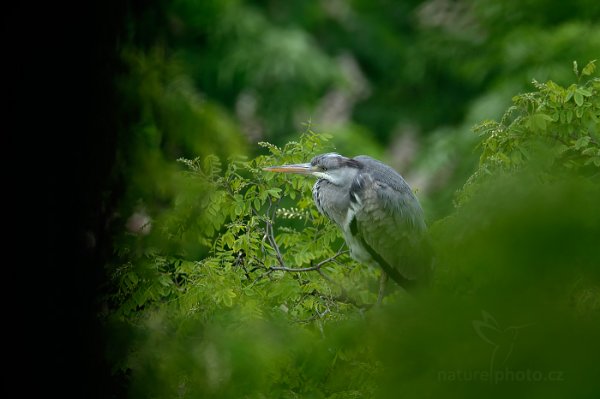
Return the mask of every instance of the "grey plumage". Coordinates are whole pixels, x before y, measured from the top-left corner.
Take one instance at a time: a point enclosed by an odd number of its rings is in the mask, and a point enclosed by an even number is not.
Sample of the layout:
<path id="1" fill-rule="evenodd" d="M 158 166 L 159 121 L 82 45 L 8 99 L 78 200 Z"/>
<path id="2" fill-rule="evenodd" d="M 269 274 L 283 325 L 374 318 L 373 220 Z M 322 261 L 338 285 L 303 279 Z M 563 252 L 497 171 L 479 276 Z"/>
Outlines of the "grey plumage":
<path id="1" fill-rule="evenodd" d="M 353 258 L 361 263 L 380 266 L 392 279 L 405 288 L 409 288 L 416 283 L 428 280 L 431 272 L 431 260 L 426 237 L 426 227 L 421 206 L 405 180 L 392 168 L 370 157 L 362 155 L 349 159 L 333 152 L 315 156 L 308 164 L 286 165 L 268 168 L 268 171 L 306 174 L 316 176 L 318 179 L 313 188 L 313 199 L 319 211 L 335 222 L 341 230 Z"/>

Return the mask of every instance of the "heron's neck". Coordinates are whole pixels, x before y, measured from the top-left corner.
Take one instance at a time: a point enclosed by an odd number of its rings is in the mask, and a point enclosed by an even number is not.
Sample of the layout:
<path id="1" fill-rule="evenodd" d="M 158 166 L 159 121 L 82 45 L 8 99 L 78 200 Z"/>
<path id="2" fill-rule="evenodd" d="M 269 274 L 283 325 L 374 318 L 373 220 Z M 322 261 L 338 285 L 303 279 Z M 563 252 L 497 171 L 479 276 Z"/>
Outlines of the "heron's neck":
<path id="1" fill-rule="evenodd" d="M 317 207 L 320 212 L 331 219 L 340 226 L 342 226 L 346 218 L 349 205 L 349 187 L 339 186 L 328 179 L 320 178 L 315 184 L 313 188 L 313 198 Z"/>
<path id="2" fill-rule="evenodd" d="M 333 185 L 341 188 L 344 187 L 349 188 L 358 171 L 353 168 L 346 168 L 344 169 L 339 169 L 325 173 L 323 172 L 315 174 L 321 179 Z"/>

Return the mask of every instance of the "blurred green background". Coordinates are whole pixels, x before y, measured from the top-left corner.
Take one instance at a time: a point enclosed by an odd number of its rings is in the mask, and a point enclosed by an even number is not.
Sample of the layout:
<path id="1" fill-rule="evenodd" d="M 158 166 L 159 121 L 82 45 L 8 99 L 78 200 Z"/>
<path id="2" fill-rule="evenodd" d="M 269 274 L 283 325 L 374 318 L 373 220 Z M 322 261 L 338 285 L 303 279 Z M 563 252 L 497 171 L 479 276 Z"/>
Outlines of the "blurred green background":
<path id="1" fill-rule="evenodd" d="M 60 172 L 83 166 L 73 173 L 76 189 L 60 173 L 50 176 L 75 194 L 56 198 L 65 209 L 74 205 L 79 254 L 71 273 L 69 291 L 90 300 L 66 315 L 75 319 L 87 311 L 92 315 L 78 328 L 90 334 L 82 339 L 84 363 L 99 375 L 85 375 L 86 397 L 337 398 L 457 397 L 597 397 L 600 347 L 600 219 L 597 171 L 591 181 L 575 174 L 548 185 L 528 175 L 504 176 L 477 188 L 482 190 L 457 210 L 455 194 L 476 170 L 481 152 L 473 126 L 487 119 L 499 120 L 518 94 L 534 90 L 532 82 L 552 80 L 565 87 L 574 82 L 573 60 L 582 66 L 600 57 L 600 3 L 596 0 L 441 0 L 355 1 L 129 0 L 94 4 L 90 10 L 94 40 L 69 47 L 67 60 L 75 61 L 84 47 L 87 61 L 69 68 L 53 67 L 56 90 L 64 80 L 75 93 L 72 111 L 86 123 L 68 129 L 79 133 L 74 143 L 83 144 L 61 164 Z M 436 286 L 414 303 L 393 303 L 380 309 L 352 313 L 346 320 L 312 324 L 291 323 L 265 307 L 266 316 L 241 320 L 236 307 L 200 317 L 142 310 L 129 320 L 110 318 L 120 303 L 111 295 L 124 259 L 144 259 L 149 264 L 165 253 L 196 261 L 209 255 L 206 242 L 199 242 L 192 225 L 205 216 L 190 212 L 205 190 L 183 178 L 179 158 L 252 157 L 266 153 L 258 141 L 283 145 L 309 130 L 332 135 L 327 149 L 348 156 L 367 154 L 394 166 L 417 192 L 438 247 L 439 267 Z M 50 217 L 49 241 L 56 242 L 63 215 L 57 212 Z M 65 28 L 60 37 L 76 37 L 79 31 Z M 76 296 L 60 295 L 60 300 L 69 304 Z M 74 75 L 87 83 L 80 89 Z M 90 102 L 77 101 L 92 92 Z M 66 362 L 71 371 L 82 365 Z M 52 46 L 43 52 L 52 60 Z M 85 17 L 76 26 L 85 30 Z"/>
<path id="2" fill-rule="evenodd" d="M 421 195 L 431 222 L 452 211 L 452 194 L 474 170 L 478 155 L 474 148 L 478 138 L 470 131 L 473 125 L 489 118 L 499 118 L 511 102 L 512 96 L 532 89 L 531 80 L 545 81 L 551 79 L 560 84 L 570 83 L 572 61 L 585 64 L 600 54 L 599 5 L 594 0 L 578 0 L 570 3 L 542 0 L 492 2 L 483 0 L 461 1 L 154 1 L 135 8 L 119 47 L 125 72 L 119 76 L 124 112 L 132 121 L 121 134 L 120 148 L 123 168 L 131 168 L 123 177 L 133 201 L 143 199 L 151 207 L 158 196 L 168 199 L 167 177 L 174 159 L 186 157 L 239 154 L 255 155 L 259 150 L 255 142 L 262 140 L 280 145 L 295 138 L 310 125 L 314 131 L 333 134 L 333 149 L 347 156 L 368 154 L 394 165 Z"/>

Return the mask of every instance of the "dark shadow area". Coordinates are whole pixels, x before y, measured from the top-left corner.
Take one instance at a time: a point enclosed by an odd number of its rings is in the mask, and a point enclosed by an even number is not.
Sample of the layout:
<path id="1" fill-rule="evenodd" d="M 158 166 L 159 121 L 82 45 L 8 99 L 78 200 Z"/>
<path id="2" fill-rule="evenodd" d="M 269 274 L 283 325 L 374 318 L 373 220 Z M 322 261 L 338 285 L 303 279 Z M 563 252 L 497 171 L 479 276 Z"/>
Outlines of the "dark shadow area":
<path id="1" fill-rule="evenodd" d="M 6 209 L 13 228 L 7 232 L 19 246 L 7 248 L 16 256 L 8 267 L 15 276 L 10 279 L 12 301 L 24 305 L 16 314 L 18 322 L 6 326 L 20 344 L 10 348 L 14 358 L 12 368 L 15 376 L 23 393 L 38 389 L 48 396 L 88 398 L 121 397 L 119 383 L 111 379 L 109 367 L 103 359 L 103 335 L 97 317 L 97 295 L 105 280 L 103 266 L 112 250 L 105 221 L 118 194 L 118 185 L 110 185 L 119 125 L 114 78 L 119 69 L 117 50 L 126 15 L 136 11 L 128 1 L 94 1 L 90 2 L 14 3 L 4 15 L 3 33 L 8 85 L 7 102 L 8 128 L 4 149 L 10 160 L 6 170 L 9 178 L 4 191 L 11 205 Z"/>

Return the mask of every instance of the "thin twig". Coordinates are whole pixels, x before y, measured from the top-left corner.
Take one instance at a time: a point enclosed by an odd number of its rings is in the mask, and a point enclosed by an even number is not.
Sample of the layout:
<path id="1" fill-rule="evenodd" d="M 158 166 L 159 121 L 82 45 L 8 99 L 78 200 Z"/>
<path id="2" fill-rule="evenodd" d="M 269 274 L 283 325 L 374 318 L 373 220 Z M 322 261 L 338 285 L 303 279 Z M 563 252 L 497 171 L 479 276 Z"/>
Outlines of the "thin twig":
<path id="1" fill-rule="evenodd" d="M 274 231 L 272 221 L 274 218 L 274 210 L 272 216 L 269 212 L 273 204 L 271 199 L 269 196 L 269 208 L 267 212 L 267 217 L 265 220 L 266 233 L 268 241 L 274 250 L 277 259 L 279 263 L 282 268 L 287 268 L 284 261 L 279 247 L 274 237 Z"/>
<path id="2" fill-rule="evenodd" d="M 323 313 L 318 312 L 318 310 L 316 310 L 314 315 L 306 319 L 296 320 L 296 322 L 301 323 L 308 323 L 317 319 L 323 318 L 323 317 L 329 313 L 330 313 L 330 309 L 328 308 L 323 311 Z"/>
<path id="3" fill-rule="evenodd" d="M 342 294 L 334 299 L 340 302 L 344 302 L 352 305 L 360 309 L 368 309 L 373 305 L 359 303 L 350 296 L 341 284 L 335 281 L 320 270 L 323 266 L 333 261 L 340 256 L 349 252 L 348 250 L 343 250 L 344 246 L 343 244 L 334 255 L 319 262 L 317 265 L 304 268 L 295 268 L 287 267 L 284 260 L 279 247 L 274 236 L 274 230 L 272 221 L 275 216 L 275 210 L 271 211 L 274 205 L 270 197 L 269 199 L 269 206 L 267 210 L 267 216 L 265 219 L 265 234 L 262 241 L 267 240 L 273 249 L 278 262 L 280 266 L 274 266 L 268 267 L 265 273 L 255 280 L 255 282 L 274 271 L 282 271 L 299 273 L 300 272 L 316 271 L 327 281 L 339 287 Z"/>
<path id="4" fill-rule="evenodd" d="M 336 254 L 320 262 L 314 266 L 303 268 L 290 268 L 285 266 L 277 267 L 274 266 L 269 268 L 271 270 L 281 270 L 291 272 L 299 272 L 316 271 L 320 271 L 321 267 L 328 263 L 332 261 L 341 255 L 348 251 L 339 251 Z"/>

